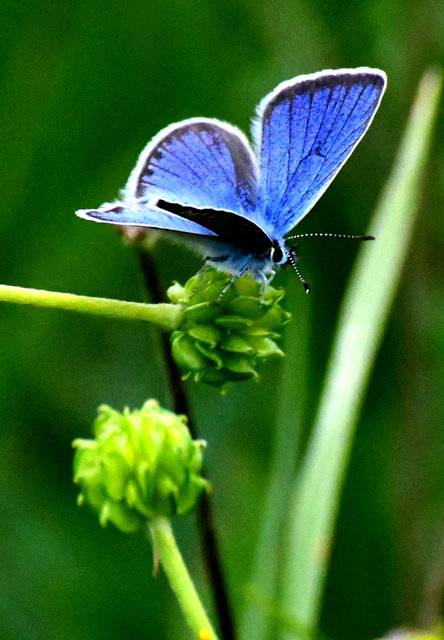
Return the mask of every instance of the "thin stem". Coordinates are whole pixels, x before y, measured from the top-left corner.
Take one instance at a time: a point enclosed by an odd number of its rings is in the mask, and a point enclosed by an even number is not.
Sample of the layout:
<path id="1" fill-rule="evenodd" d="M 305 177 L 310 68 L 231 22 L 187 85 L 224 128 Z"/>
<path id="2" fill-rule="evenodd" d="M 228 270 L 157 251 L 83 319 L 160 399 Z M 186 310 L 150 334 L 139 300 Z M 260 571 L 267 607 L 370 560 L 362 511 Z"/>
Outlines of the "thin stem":
<path id="1" fill-rule="evenodd" d="M 165 361 L 168 377 L 168 386 L 173 402 L 174 412 L 187 415 L 188 419 L 188 427 L 194 439 L 198 439 L 198 435 L 195 431 L 193 421 L 190 415 L 190 408 L 188 404 L 180 371 L 172 357 L 169 336 L 163 333 L 160 335 L 163 357 Z M 164 304 L 164 298 L 156 264 L 150 252 L 139 247 L 138 252 L 139 263 L 147 292 L 151 301 L 155 305 Z"/>
<path id="2" fill-rule="evenodd" d="M 214 522 L 213 511 L 211 501 L 207 493 L 204 493 L 200 501 L 197 515 L 203 554 L 208 577 L 211 586 L 215 608 L 217 612 L 221 630 L 224 640 L 235 640 L 234 623 L 223 573 L 218 542 Z M 168 379 L 168 384 L 175 412 L 188 416 L 188 426 L 193 438 L 198 440 L 199 436 L 188 401 L 180 371 L 172 357 L 168 335 L 161 334 L 160 338 Z M 156 303 L 162 303 L 164 299 L 155 261 L 150 253 L 142 248 L 138 248 L 138 253 L 140 268 L 144 278 L 146 288 L 152 301 Z M 206 468 L 202 473 L 207 477 Z"/>
<path id="3" fill-rule="evenodd" d="M 0 285 L 0 301 L 12 303 L 67 310 L 88 314 L 111 317 L 128 320 L 134 320 L 151 322 L 162 328 L 170 331 L 176 328 L 179 323 L 182 313 L 181 306 L 170 304 L 147 304 L 111 299 L 94 297 L 6 285 Z"/>
<path id="4" fill-rule="evenodd" d="M 426 576 L 423 601 L 420 611 L 420 617 L 419 622 L 422 628 L 430 628 L 438 624 L 440 617 L 440 612 L 443 600 L 444 588 L 444 537 L 442 537 L 437 551 L 433 559 L 433 562 Z"/>
<path id="5" fill-rule="evenodd" d="M 170 521 L 162 516 L 152 520 L 149 524 L 149 529 L 155 550 L 184 615 L 190 627 L 198 639 L 217 640 L 216 634 L 202 604 L 176 543 Z"/>

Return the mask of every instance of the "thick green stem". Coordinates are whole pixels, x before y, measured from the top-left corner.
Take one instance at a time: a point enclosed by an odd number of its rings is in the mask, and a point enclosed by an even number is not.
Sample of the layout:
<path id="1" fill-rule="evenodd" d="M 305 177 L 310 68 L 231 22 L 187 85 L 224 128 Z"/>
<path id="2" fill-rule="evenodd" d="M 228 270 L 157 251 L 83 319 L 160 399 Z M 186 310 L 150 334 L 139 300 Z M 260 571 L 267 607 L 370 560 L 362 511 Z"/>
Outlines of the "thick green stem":
<path id="1" fill-rule="evenodd" d="M 150 322 L 168 331 L 174 330 L 180 322 L 182 311 L 180 305 L 168 304 L 147 304 L 103 298 L 85 296 L 68 293 L 57 292 L 5 285 L 0 285 L 0 301 L 67 310 L 82 313 L 131 320 L 136 320 Z"/>
<path id="2" fill-rule="evenodd" d="M 149 529 L 155 550 L 184 615 L 190 627 L 193 631 L 197 640 L 217 640 L 216 634 L 200 600 L 175 540 L 170 521 L 163 517 L 157 517 L 150 522 Z"/>

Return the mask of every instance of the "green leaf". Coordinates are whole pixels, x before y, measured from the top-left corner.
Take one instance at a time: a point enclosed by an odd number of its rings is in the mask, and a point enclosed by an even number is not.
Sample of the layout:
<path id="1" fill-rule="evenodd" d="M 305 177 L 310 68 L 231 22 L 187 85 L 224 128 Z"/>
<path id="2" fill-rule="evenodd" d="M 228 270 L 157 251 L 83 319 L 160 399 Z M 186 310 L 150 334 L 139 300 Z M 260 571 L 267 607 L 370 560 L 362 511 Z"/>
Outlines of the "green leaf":
<path id="1" fill-rule="evenodd" d="M 392 172 L 375 213 L 370 231 L 376 238 L 376 242 L 362 245 L 339 316 L 337 332 L 312 435 L 300 474 L 294 487 L 288 522 L 288 536 L 284 546 L 287 552 L 282 581 L 283 605 L 309 630 L 317 625 L 340 496 L 356 425 L 370 372 L 378 350 L 400 278 L 418 209 L 423 172 L 429 151 L 432 131 L 442 84 L 441 75 L 430 71 L 423 77 Z M 296 637 L 283 633 L 282 638 Z"/>

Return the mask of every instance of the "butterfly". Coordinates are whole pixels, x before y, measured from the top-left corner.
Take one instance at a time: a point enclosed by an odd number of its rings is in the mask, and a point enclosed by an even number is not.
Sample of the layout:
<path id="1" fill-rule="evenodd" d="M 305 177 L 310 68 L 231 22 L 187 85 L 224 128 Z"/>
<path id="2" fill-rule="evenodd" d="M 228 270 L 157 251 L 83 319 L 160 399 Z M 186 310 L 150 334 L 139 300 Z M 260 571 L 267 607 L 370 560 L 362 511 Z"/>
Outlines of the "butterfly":
<path id="1" fill-rule="evenodd" d="M 362 67 L 353 69 L 327 70 L 297 77 L 281 83 L 259 103 L 252 129 L 254 151 L 246 136 L 236 127 L 213 118 L 190 118 L 164 128 L 144 148 L 118 202 L 107 203 L 96 209 L 83 209 L 76 212 L 79 217 L 98 222 L 155 229 L 173 233 L 203 255 L 206 263 L 236 277 L 247 274 L 265 283 L 270 281 L 279 267 L 291 264 L 306 285 L 296 266 L 296 251 L 286 243 L 286 236 L 308 213 L 327 188 L 368 129 L 381 101 L 386 85 L 386 74 L 378 69 Z M 355 236 L 366 240 L 371 236 Z"/>

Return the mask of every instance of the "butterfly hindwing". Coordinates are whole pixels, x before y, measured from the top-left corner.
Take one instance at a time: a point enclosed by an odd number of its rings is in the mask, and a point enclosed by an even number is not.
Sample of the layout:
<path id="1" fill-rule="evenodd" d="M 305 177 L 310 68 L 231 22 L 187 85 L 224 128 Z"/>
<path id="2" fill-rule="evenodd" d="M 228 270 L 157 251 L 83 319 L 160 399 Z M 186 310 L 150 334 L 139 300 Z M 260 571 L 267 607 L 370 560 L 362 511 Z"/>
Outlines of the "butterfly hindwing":
<path id="1" fill-rule="evenodd" d="M 90 209 L 80 210 L 75 213 L 80 217 L 89 220 L 117 225 L 147 227 L 162 230 L 172 231 L 202 236 L 217 236 L 214 232 L 202 225 L 198 223 L 175 214 L 152 206 L 144 205 L 140 205 L 134 208 L 129 208 L 123 203 L 116 203 L 108 205 L 104 205 L 98 209 Z"/>
<path id="2" fill-rule="evenodd" d="M 171 125 L 160 132 L 147 146 L 142 153 L 125 189 L 125 196 L 129 199 L 152 199 L 161 198 L 168 201 L 194 206 L 225 210 L 248 214 L 254 211 L 256 203 L 257 179 L 257 170 L 254 155 L 246 138 L 239 130 L 232 126 L 214 119 L 194 118 Z"/>
<path id="3" fill-rule="evenodd" d="M 271 247 L 272 243 L 268 235 L 252 220 L 245 216 L 230 211 L 218 210 L 207 208 L 196 208 L 176 203 L 171 203 L 160 199 L 157 203 L 159 207 L 189 220 L 197 222 L 213 232 L 222 241 L 240 249 L 249 250 L 259 254 L 264 253 Z"/>
<path id="4" fill-rule="evenodd" d="M 323 72 L 299 77 L 281 84 L 270 94 L 263 99 L 258 108 L 258 121 L 255 128 L 257 145 L 260 150 L 260 167 L 259 208 L 263 226 L 275 236 L 282 237 L 306 215 L 328 186 L 360 140 L 369 126 L 384 92 L 386 81 L 385 72 L 368 68 L 358 68 Z"/>

